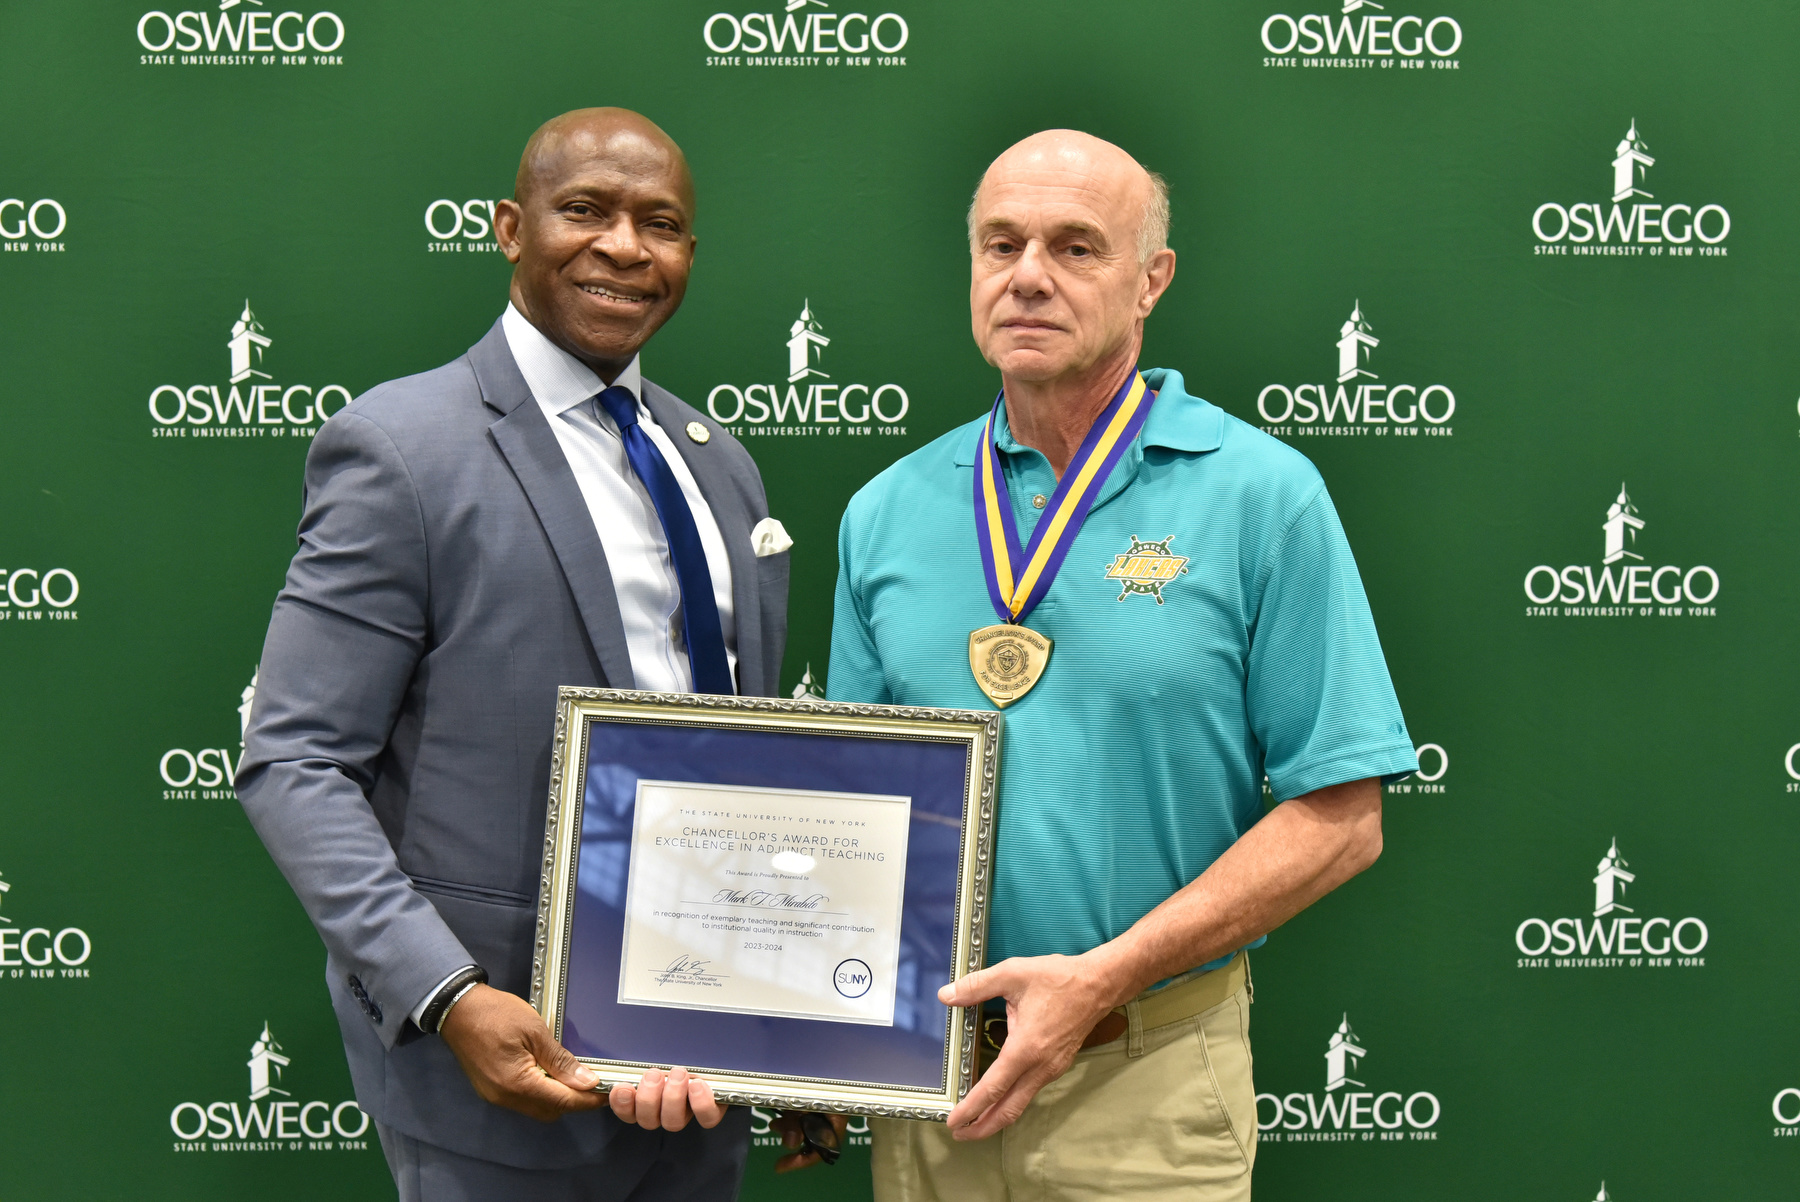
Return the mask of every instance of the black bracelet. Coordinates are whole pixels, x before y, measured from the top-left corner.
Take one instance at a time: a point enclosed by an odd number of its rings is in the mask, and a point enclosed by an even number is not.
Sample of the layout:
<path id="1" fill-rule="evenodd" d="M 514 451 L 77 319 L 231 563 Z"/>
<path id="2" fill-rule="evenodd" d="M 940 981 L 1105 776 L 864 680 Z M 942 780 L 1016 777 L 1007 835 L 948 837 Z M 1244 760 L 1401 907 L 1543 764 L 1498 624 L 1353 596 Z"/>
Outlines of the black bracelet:
<path id="1" fill-rule="evenodd" d="M 442 1021 L 453 1003 L 473 984 L 485 984 L 488 980 L 488 973 L 478 965 L 471 965 L 454 974 L 433 997 L 421 1014 L 419 1025 L 421 1030 L 427 1034 L 437 1034 Z"/>

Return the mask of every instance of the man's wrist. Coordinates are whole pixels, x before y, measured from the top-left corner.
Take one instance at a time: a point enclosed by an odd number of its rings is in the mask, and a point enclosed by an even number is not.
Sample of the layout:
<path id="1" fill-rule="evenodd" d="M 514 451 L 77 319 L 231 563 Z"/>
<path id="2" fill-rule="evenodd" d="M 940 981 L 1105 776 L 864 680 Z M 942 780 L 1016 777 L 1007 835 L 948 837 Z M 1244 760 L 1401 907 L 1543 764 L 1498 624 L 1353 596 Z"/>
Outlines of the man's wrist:
<path id="1" fill-rule="evenodd" d="M 1136 997 L 1155 977 L 1139 982 L 1145 971 L 1138 954 L 1130 931 L 1083 954 L 1084 967 L 1099 986 L 1107 1010 L 1115 1009 Z"/>
<path id="2" fill-rule="evenodd" d="M 422 1010 L 417 1024 L 425 1034 L 438 1034 L 441 1030 L 443 1021 L 455 1004 L 476 985 L 486 983 L 489 977 L 486 971 L 478 965 L 470 965 L 453 974 L 442 984 Z"/>

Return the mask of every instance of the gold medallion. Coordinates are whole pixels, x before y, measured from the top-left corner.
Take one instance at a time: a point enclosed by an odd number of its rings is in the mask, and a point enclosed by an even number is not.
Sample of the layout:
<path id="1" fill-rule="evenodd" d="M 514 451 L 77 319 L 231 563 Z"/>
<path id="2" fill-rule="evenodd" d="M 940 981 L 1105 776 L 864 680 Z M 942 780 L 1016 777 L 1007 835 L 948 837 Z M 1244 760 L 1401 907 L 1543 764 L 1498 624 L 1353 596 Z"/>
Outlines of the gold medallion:
<path id="1" fill-rule="evenodd" d="M 1029 691 L 1043 674 L 1053 645 L 1051 640 L 1026 627 L 1003 622 L 977 629 L 969 636 L 969 656 L 971 669 L 979 687 L 998 706 L 1005 708 Z"/>

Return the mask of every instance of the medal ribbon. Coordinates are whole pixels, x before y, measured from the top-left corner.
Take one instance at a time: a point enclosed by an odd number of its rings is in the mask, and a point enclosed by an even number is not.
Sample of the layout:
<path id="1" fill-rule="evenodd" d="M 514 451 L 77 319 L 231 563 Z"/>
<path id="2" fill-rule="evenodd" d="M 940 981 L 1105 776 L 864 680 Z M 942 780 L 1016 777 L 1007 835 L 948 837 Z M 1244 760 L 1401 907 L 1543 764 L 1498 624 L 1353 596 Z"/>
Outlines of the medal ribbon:
<path id="1" fill-rule="evenodd" d="M 974 504 L 977 534 L 990 601 L 1002 622 L 1019 624 L 1045 596 L 1095 499 L 1122 454 L 1138 435 L 1156 397 L 1135 370 L 1094 423 L 1063 475 L 1027 545 L 1021 549 L 1014 515 L 993 435 L 1005 393 L 1000 393 L 981 432 L 982 448 L 974 478 Z"/>

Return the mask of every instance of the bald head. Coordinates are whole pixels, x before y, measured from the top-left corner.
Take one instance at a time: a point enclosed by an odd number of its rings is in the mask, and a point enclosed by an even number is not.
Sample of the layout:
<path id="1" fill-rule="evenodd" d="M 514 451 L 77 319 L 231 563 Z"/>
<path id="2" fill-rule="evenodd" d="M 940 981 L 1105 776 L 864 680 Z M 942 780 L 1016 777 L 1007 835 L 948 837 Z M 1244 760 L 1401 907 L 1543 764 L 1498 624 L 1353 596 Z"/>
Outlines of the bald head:
<path id="1" fill-rule="evenodd" d="M 1139 262 L 1146 262 L 1155 252 L 1166 248 L 1170 219 L 1168 188 L 1162 176 L 1147 169 L 1117 145 L 1077 130 L 1055 129 L 1031 135 L 1004 151 L 987 169 L 972 199 L 968 214 L 969 237 L 973 248 L 978 240 L 978 212 L 990 181 L 1006 184 L 1037 182 L 1075 185 L 1099 204 L 1135 218 L 1134 239 Z"/>
<path id="2" fill-rule="evenodd" d="M 532 134 L 523 152 L 515 182 L 515 200 L 526 205 L 534 192 L 547 185 L 553 187 L 576 165 L 596 158 L 627 158 L 646 170 L 666 171 L 690 214 L 694 206 L 694 190 L 688 166 L 680 148 L 659 126 L 637 112 L 617 107 L 596 107 L 570 111 L 547 121 Z"/>

